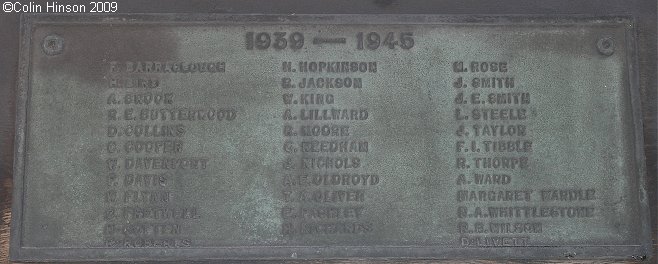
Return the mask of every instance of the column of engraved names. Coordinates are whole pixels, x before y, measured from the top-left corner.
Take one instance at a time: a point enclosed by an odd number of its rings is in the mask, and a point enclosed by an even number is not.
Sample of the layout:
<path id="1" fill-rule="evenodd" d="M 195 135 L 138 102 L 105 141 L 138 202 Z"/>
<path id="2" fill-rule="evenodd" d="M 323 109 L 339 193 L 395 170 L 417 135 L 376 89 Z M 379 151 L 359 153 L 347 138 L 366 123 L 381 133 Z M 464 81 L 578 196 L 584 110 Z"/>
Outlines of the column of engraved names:
<path id="1" fill-rule="evenodd" d="M 481 62 L 477 61 L 465 62 L 459 61 L 452 64 L 456 77 L 453 86 L 457 92 L 455 99 L 455 118 L 459 123 L 456 133 L 457 137 L 455 146 L 458 189 L 456 195 L 458 224 L 457 230 L 461 237 L 459 243 L 463 246 L 524 246 L 528 244 L 532 234 L 543 233 L 542 224 L 537 221 L 516 220 L 498 216 L 495 208 L 508 206 L 524 206 L 531 201 L 534 190 L 523 188 L 510 188 L 513 182 L 521 182 L 530 165 L 529 157 L 533 150 L 533 142 L 529 138 L 529 130 L 526 122 L 530 117 L 530 93 L 515 85 L 515 77 L 511 74 L 508 62 Z"/>
<path id="2" fill-rule="evenodd" d="M 364 89 L 364 75 L 377 73 L 376 62 L 345 61 L 341 62 L 323 62 L 309 61 L 289 62 L 282 62 L 282 72 L 290 76 L 281 79 L 283 106 L 283 149 L 285 154 L 282 197 L 285 204 L 281 210 L 281 216 L 283 220 L 281 232 L 286 236 L 351 234 L 358 235 L 372 232 L 374 228 L 371 222 L 363 219 L 366 212 L 364 205 L 368 198 L 367 190 L 379 184 L 379 175 L 365 173 L 365 158 L 370 149 L 368 139 L 364 137 L 355 137 L 352 124 L 367 122 L 370 117 L 369 109 L 361 106 L 342 106 L 341 99 L 350 97 Z"/>
<path id="3" fill-rule="evenodd" d="M 202 172 L 208 169 L 210 158 L 201 156 L 192 156 L 183 154 L 185 149 L 192 148 L 185 139 L 190 136 L 190 124 L 196 121 L 209 122 L 221 122 L 235 119 L 236 113 L 232 109 L 213 107 L 179 107 L 176 102 L 178 96 L 173 87 L 163 84 L 163 77 L 169 74 L 188 76 L 195 74 L 211 74 L 224 72 L 224 62 L 203 63 L 135 62 L 110 62 L 109 83 L 109 92 L 105 98 L 108 142 L 105 149 L 111 157 L 106 161 L 111 172 L 108 179 L 109 189 L 105 196 L 108 207 L 105 212 L 104 241 L 106 247 L 189 247 L 193 245 L 192 235 L 187 229 L 196 223 L 202 213 L 198 208 L 181 200 L 181 194 L 185 191 L 180 189 L 178 184 L 187 173 L 193 171 Z"/>
<path id="4" fill-rule="evenodd" d="M 536 151 L 535 143 L 532 139 L 532 129 L 527 125 L 537 116 L 532 105 L 537 102 L 537 97 L 526 91 L 512 75 L 511 66 L 506 62 L 455 62 L 453 69 L 459 76 L 453 85 L 458 91 L 455 101 L 455 118 L 469 125 L 458 127 L 456 150 L 459 157 L 456 167 L 472 174 L 460 174 L 457 180 L 458 189 L 456 198 L 459 205 L 458 216 L 461 221 L 457 229 L 462 235 L 460 242 L 462 246 L 520 246 L 545 243 L 536 238 L 543 234 L 552 233 L 566 221 L 582 222 L 595 216 L 595 208 L 593 203 L 597 198 L 595 188 L 575 186 L 570 182 L 563 182 L 556 186 L 538 186 L 532 183 L 542 177 L 553 177 L 548 172 L 545 176 L 536 170 L 531 170 L 533 164 L 532 153 Z"/>

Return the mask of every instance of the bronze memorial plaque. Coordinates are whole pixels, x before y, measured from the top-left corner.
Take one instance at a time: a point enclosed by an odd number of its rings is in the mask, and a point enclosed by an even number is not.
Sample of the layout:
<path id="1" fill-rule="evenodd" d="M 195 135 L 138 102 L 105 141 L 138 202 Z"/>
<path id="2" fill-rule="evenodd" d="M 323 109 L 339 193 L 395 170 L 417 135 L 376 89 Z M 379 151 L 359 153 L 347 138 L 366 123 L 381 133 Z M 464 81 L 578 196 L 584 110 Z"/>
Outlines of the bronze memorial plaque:
<path id="1" fill-rule="evenodd" d="M 21 54 L 11 258 L 22 261 L 399 258 L 463 259 L 468 258 L 636 258 L 650 254 L 648 207 L 643 181 L 645 173 L 638 93 L 633 19 L 623 17 L 372 15 L 198 15 L 190 14 L 83 16 L 25 14 L 22 19 Z"/>

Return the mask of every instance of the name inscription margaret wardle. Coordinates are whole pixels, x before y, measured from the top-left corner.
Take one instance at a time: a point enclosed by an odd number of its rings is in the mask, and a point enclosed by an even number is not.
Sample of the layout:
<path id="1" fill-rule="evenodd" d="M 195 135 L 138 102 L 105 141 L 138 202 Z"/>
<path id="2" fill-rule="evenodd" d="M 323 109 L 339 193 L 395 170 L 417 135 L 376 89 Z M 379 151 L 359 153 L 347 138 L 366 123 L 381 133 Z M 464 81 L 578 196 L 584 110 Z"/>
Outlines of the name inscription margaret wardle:
<path id="1" fill-rule="evenodd" d="M 618 256 L 643 253 L 643 219 L 632 216 L 642 209 L 638 194 L 642 170 L 637 165 L 631 98 L 633 94 L 627 75 L 627 20 L 545 22 L 530 20 L 503 25 L 488 22 L 452 24 L 436 17 L 413 24 L 398 24 L 368 16 L 372 23 L 237 23 L 226 17 L 223 23 L 167 25 L 133 22 L 57 23 L 57 19 L 32 26 L 29 62 L 28 103 L 23 179 L 17 210 L 23 210 L 12 253 L 16 259 L 47 260 L 55 254 L 61 259 L 119 259 L 122 251 L 141 259 L 179 259 L 324 257 L 458 257 L 462 254 L 507 257 L 560 256 L 569 251 L 580 256 L 598 254 Z M 612 43 L 601 51 L 601 38 Z M 164 43 L 156 49 L 150 43 Z"/>

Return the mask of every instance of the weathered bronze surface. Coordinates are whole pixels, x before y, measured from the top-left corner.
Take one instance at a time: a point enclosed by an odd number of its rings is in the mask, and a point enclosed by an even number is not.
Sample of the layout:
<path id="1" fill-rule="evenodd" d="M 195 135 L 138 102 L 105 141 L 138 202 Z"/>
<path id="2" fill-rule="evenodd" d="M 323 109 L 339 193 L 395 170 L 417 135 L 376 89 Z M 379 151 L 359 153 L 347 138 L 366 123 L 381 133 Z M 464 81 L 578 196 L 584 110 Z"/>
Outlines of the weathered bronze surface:
<path id="1" fill-rule="evenodd" d="M 410 258 L 502 258 L 627 257 L 650 255 L 644 164 L 632 21 L 622 17 L 497 17 L 405 15 L 200 16 L 186 15 L 72 16 L 30 15 L 24 16 L 17 132 L 11 257 L 20 260 L 162 260 L 385 257 Z"/>

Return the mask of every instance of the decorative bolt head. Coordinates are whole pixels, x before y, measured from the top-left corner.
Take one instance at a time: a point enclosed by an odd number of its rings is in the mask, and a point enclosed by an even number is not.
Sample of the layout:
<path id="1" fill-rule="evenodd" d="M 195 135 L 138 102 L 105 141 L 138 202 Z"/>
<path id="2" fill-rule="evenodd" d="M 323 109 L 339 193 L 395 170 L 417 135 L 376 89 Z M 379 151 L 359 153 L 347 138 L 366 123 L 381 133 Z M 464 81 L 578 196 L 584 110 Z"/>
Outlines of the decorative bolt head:
<path id="1" fill-rule="evenodd" d="M 615 51 L 615 43 L 613 38 L 611 37 L 604 37 L 600 39 L 599 39 L 597 43 L 597 48 L 599 52 L 603 55 L 608 56 L 612 55 Z"/>
<path id="2" fill-rule="evenodd" d="M 44 53 L 51 56 L 61 54 L 64 48 L 64 42 L 62 38 L 56 35 L 47 35 L 43 40 L 42 46 Z"/>

